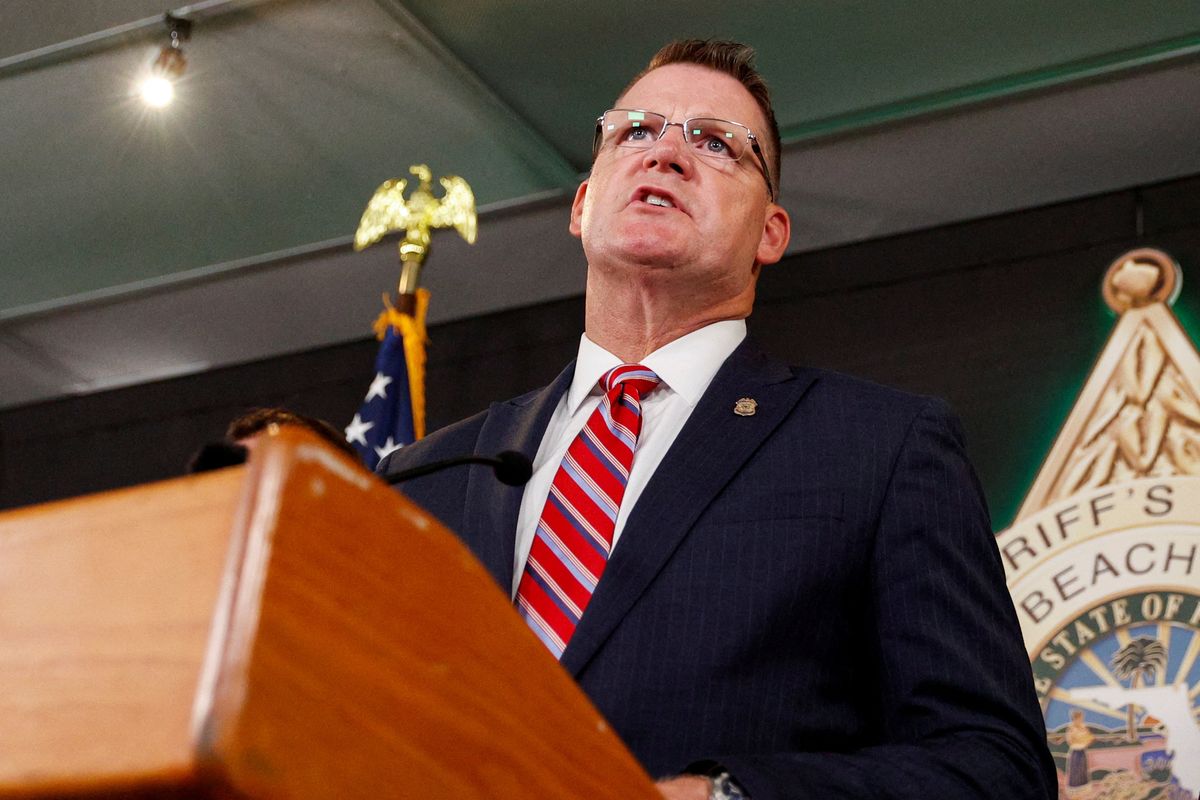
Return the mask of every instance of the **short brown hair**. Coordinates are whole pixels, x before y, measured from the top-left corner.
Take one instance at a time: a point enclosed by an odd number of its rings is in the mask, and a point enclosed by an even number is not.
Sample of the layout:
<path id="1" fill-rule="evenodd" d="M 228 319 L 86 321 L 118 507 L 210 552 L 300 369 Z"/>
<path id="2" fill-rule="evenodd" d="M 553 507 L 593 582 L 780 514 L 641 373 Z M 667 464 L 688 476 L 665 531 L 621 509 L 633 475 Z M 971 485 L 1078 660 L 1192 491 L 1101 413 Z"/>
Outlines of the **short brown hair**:
<path id="1" fill-rule="evenodd" d="M 767 157 L 772 173 L 772 192 L 777 198 L 779 191 L 781 155 L 781 143 L 778 125 L 775 117 L 768 87 L 754 65 L 755 52 L 752 47 L 738 42 L 717 40 L 683 39 L 673 41 L 662 47 L 651 59 L 646 68 L 636 75 L 620 94 L 625 94 L 645 75 L 655 69 L 672 64 L 696 64 L 727 74 L 739 81 L 751 95 L 761 110 L 768 126 L 767 135 L 769 146 Z"/>

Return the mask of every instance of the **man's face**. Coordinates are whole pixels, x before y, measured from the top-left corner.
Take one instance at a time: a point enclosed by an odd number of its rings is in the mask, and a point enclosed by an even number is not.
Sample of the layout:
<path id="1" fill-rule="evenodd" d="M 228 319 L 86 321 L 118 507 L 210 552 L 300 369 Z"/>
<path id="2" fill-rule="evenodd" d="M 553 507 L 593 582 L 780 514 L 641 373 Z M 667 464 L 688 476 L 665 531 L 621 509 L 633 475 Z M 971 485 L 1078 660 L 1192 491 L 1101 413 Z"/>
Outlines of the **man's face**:
<path id="1" fill-rule="evenodd" d="M 685 280 L 692 290 L 715 297 L 732 296 L 751 288 L 759 265 L 779 260 L 786 246 L 789 228 L 785 211 L 770 201 L 767 184 L 751 151 L 738 162 L 720 163 L 698 156 L 692 146 L 685 143 L 679 126 L 669 126 L 665 135 L 647 150 L 604 145 L 597 156 L 590 178 L 580 186 L 572 210 L 570 230 L 582 239 L 590 269 L 633 269 L 643 276 L 658 270 Z M 766 122 L 755 100 L 737 80 L 720 72 L 694 64 L 673 64 L 650 71 L 619 99 L 615 106 L 657 112 L 675 124 L 692 117 L 713 117 L 743 123 L 765 143 Z"/>

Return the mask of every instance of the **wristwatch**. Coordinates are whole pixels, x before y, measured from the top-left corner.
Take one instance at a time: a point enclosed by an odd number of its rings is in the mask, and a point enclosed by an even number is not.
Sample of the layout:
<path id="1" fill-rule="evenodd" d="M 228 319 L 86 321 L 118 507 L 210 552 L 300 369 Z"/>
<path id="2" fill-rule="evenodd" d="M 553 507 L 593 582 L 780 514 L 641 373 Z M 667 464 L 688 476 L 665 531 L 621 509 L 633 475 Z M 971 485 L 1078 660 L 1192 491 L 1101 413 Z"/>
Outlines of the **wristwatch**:
<path id="1" fill-rule="evenodd" d="M 745 791 L 732 777 L 728 771 L 722 771 L 714 775 L 709 776 L 710 782 L 709 800 L 750 800 L 749 796 Z"/>

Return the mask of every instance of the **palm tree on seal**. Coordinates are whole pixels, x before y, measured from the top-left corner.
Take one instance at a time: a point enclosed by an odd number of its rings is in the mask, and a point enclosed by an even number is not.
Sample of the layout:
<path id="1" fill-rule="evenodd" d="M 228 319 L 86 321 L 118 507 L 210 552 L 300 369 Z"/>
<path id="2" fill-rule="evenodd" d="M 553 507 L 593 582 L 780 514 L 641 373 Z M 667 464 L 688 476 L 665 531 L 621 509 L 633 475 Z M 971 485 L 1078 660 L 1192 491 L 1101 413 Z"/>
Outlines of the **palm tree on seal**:
<path id="1" fill-rule="evenodd" d="M 1158 670 L 1165 669 L 1167 662 L 1167 650 L 1161 642 L 1151 637 L 1138 637 L 1117 651 L 1110 662 L 1115 676 L 1119 679 L 1130 681 L 1130 689 L 1137 689 L 1144 680 L 1152 679 Z M 1135 719 L 1135 706 L 1132 702 L 1127 705 L 1127 738 L 1131 741 L 1137 741 L 1137 731 Z"/>

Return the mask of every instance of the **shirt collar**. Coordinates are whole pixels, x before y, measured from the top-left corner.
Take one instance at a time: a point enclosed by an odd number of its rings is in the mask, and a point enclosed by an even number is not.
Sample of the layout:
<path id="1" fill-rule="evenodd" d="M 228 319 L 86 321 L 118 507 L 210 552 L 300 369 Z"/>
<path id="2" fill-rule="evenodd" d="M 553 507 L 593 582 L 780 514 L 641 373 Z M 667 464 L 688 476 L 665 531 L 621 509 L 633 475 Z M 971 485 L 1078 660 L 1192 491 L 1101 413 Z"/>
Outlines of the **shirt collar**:
<path id="1" fill-rule="evenodd" d="M 746 325 L 743 318 L 712 323 L 671 342 L 646 356 L 640 363 L 655 372 L 663 383 L 692 406 L 696 405 L 722 364 L 746 336 Z M 606 372 L 622 363 L 619 358 L 593 342 L 585 333 L 581 336 L 572 383 L 567 394 L 567 412 L 574 415 L 587 396 L 594 391 L 599 392 L 598 382 Z"/>

